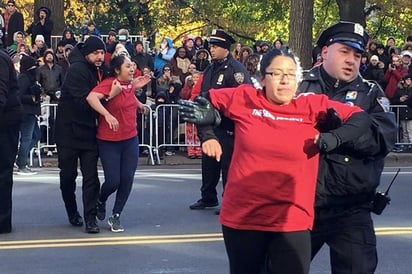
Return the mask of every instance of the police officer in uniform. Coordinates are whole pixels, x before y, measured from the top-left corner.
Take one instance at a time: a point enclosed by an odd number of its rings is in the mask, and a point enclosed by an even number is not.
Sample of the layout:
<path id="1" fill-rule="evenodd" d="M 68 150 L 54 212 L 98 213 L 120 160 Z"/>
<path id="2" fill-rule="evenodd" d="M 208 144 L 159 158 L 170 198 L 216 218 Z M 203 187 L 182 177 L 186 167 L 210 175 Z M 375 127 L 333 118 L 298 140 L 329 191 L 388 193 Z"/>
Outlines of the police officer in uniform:
<path id="1" fill-rule="evenodd" d="M 222 30 L 213 30 L 209 40 L 210 51 L 212 59 L 212 63 L 204 70 L 201 86 L 201 91 L 200 95 L 209 99 L 209 90 L 213 88 L 216 89 L 220 88 L 235 87 L 241 84 L 247 83 L 251 83 L 249 75 L 245 67 L 231 56 L 230 51 L 230 46 L 236 42 L 233 38 Z M 201 198 L 189 207 L 194 210 L 204 209 L 208 207 L 214 207 L 218 205 L 218 200 L 216 188 L 220 178 L 220 174 L 222 171 L 222 179 L 223 185 L 225 185 L 229 166 L 233 150 L 234 135 L 233 137 L 234 125 L 232 121 L 222 116 L 222 122 L 218 127 L 211 129 L 218 138 L 223 150 L 223 154 L 219 163 L 213 158 L 209 157 L 204 154 L 202 156 L 202 175 Z M 199 131 L 199 139 L 207 139 L 207 128 Z"/>
<path id="2" fill-rule="evenodd" d="M 315 205 L 315 220 L 313 230 L 311 234 L 312 244 L 312 259 L 325 243 L 329 246 L 332 273 L 360 273 L 365 274 L 374 273 L 377 263 L 376 238 L 371 213 L 376 189 L 379 183 L 384 164 L 384 158 L 392 149 L 396 140 L 396 124 L 394 115 L 389 110 L 389 102 L 380 86 L 374 82 L 364 80 L 359 74 L 359 70 L 361 55 L 364 51 L 369 37 L 360 24 L 349 22 L 340 22 L 325 30 L 318 39 L 317 44 L 321 49 L 321 55 L 324 61 L 321 65 L 313 68 L 307 73 L 299 87 L 299 92 L 313 92 L 326 94 L 332 99 L 354 105 L 358 105 L 369 114 L 372 124 L 368 132 L 357 140 L 343 146 L 328 153 L 321 155 L 318 177 Z M 323 123 L 318 125 L 319 131 L 329 131 L 341 122 L 331 109 Z"/>

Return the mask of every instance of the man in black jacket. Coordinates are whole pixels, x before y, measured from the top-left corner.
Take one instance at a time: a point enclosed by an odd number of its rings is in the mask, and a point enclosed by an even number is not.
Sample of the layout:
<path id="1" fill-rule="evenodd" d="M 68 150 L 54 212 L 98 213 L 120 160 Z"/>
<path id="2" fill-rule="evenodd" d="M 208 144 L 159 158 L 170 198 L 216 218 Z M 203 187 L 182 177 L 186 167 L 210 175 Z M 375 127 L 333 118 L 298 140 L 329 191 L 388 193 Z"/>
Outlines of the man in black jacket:
<path id="1" fill-rule="evenodd" d="M 340 22 L 325 30 L 318 40 L 317 44 L 320 48 L 323 61 L 322 65 L 315 67 L 306 74 L 299 88 L 299 92 L 313 92 L 325 94 L 332 99 L 352 105 L 357 105 L 369 114 L 372 124 L 368 132 L 357 140 L 343 146 L 328 153 L 321 154 L 315 203 L 315 220 L 312 234 L 312 259 L 325 243 L 330 246 L 332 273 L 354 273 L 373 274 L 377 265 L 376 238 L 371 214 L 376 189 L 379 183 L 384 164 L 384 158 L 393 147 L 396 140 L 396 124 L 394 114 L 389 112 L 389 102 L 381 88 L 376 83 L 365 80 L 358 74 L 359 70 L 361 55 L 364 50 L 369 37 L 360 24 L 348 22 Z M 332 129 L 341 122 L 331 111 L 326 123 L 317 125 L 320 131 L 327 131 Z"/>
<path id="2" fill-rule="evenodd" d="M 23 114 L 20 126 L 20 143 L 16 163 L 18 167 L 17 174 L 20 175 L 32 175 L 36 174 L 27 165 L 29 153 L 39 139 L 40 132 L 38 124 L 37 115 L 40 115 L 41 111 L 40 106 L 40 101 L 41 87 L 36 81 L 36 75 L 37 63 L 35 59 L 30 56 L 22 55 L 20 62 L 20 73 L 18 77 L 19 93 L 19 97 L 23 107 Z"/>
<path id="3" fill-rule="evenodd" d="M 19 12 L 17 10 L 16 4 L 14 0 L 8 0 L 7 3 L 6 7 L 6 11 L 3 16 L 6 23 L 5 33 L 6 35 L 6 46 L 8 46 L 12 45 L 14 41 L 13 40 L 14 33 L 18 31 L 24 32 L 24 24 L 23 15 Z"/>
<path id="4" fill-rule="evenodd" d="M 70 66 L 67 72 L 66 77 L 61 90 L 61 95 L 60 102 L 58 106 L 55 127 L 55 135 L 58 152 L 58 157 L 60 172 L 60 187 L 70 223 L 74 226 L 83 226 L 83 221 L 77 209 L 75 193 L 77 172 L 77 163 L 80 159 L 80 167 L 83 177 L 83 207 L 87 233 L 98 233 L 99 229 L 96 218 L 96 203 L 98 198 L 100 183 L 98 178 L 97 167 L 98 154 L 96 136 L 96 114 L 86 101 L 86 98 L 92 88 L 104 79 L 106 75 L 103 65 L 105 50 L 105 45 L 103 41 L 96 36 L 91 36 L 83 43 L 78 43 L 69 56 Z"/>
<path id="5" fill-rule="evenodd" d="M 0 40 L 0 128 L 0 149 L 1 153 L 0 168 L 0 233 L 10 233 L 12 230 L 12 197 L 13 175 L 13 165 L 16 158 L 19 134 L 19 127 L 21 119 L 21 105 L 18 96 L 18 87 L 16 77 L 16 73 L 12 62 L 10 56 L 6 53 L 2 47 L 2 43 Z"/>
<path id="6" fill-rule="evenodd" d="M 210 50 L 212 58 L 212 63 L 205 69 L 201 85 L 201 93 L 200 95 L 209 99 L 209 90 L 213 88 L 220 88 L 235 87 L 245 83 L 251 83 L 250 76 L 245 67 L 231 56 L 230 51 L 230 46 L 236 41 L 229 35 L 221 30 L 214 30 L 209 39 Z M 201 198 L 189 207 L 193 210 L 204 209 L 208 207 L 214 207 L 218 205 L 218 200 L 216 188 L 222 174 L 223 187 L 226 182 L 228 170 L 233 152 L 234 138 L 233 134 L 234 130 L 234 122 L 223 116 L 222 121 L 218 127 L 211 129 L 218 138 L 223 150 L 221 161 L 217 162 L 214 158 L 209 157 L 203 153 L 202 158 L 202 175 Z M 206 138 L 205 133 L 199 132 L 200 139 Z"/>

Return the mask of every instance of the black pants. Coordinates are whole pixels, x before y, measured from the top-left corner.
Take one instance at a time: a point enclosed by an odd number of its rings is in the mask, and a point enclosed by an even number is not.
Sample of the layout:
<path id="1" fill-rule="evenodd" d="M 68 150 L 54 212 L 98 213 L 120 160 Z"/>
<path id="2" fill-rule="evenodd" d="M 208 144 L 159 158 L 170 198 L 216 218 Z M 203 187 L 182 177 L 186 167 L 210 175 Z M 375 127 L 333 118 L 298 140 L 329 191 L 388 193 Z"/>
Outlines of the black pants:
<path id="1" fill-rule="evenodd" d="M 352 212 L 354 213 L 325 220 L 315 219 L 313 230 L 311 234 L 312 246 L 312 259 L 325 243 L 328 245 L 330 250 L 330 261 L 333 274 L 371 274 L 375 272 L 377 264 L 376 238 L 370 211 L 366 209 L 357 209 Z"/>
<path id="2" fill-rule="evenodd" d="M 234 136 L 227 133 L 227 131 L 219 128 L 215 128 L 215 133 L 222 147 L 222 156 L 220 162 L 218 162 L 213 158 L 209 157 L 203 153 L 202 158 L 202 177 L 201 196 L 203 201 L 207 203 L 213 203 L 218 201 L 216 188 L 220 178 L 221 173 L 222 177 L 223 187 L 226 184 L 228 171 L 233 152 L 234 142 Z"/>
<path id="3" fill-rule="evenodd" d="M 82 188 L 82 193 L 83 205 L 85 220 L 92 220 L 96 215 L 96 204 L 99 194 L 100 184 L 97 171 L 98 151 L 97 149 L 87 150 L 76 149 L 58 146 L 58 157 L 60 172 L 60 187 L 68 216 L 72 216 L 77 210 L 76 195 L 75 196 L 78 159 L 80 160 L 80 168 L 83 177 Z"/>
<path id="4" fill-rule="evenodd" d="M 11 232 L 12 228 L 12 198 L 13 176 L 13 168 L 16 157 L 18 147 L 19 131 L 19 124 L 14 125 L 9 125 L 9 126 L 0 128 L 0 151 L 1 155 L 0 164 L 0 233 L 7 233 Z"/>
<path id="5" fill-rule="evenodd" d="M 279 274 L 304 274 L 309 273 L 310 259 L 310 231 L 282 232 L 270 232 L 262 231 L 240 230 L 222 226 L 223 235 L 230 266 L 230 274 L 260 274 L 267 263 L 269 269 L 264 273 Z"/>

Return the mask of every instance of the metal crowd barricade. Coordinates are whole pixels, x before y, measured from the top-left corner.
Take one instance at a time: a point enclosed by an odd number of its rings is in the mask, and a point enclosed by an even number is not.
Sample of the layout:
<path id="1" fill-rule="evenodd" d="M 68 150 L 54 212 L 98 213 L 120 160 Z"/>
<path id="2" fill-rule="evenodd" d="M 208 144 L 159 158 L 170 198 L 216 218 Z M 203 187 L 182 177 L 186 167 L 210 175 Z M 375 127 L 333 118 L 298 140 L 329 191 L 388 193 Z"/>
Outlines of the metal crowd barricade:
<path id="1" fill-rule="evenodd" d="M 45 149 L 56 149 L 56 144 L 52 140 L 52 135 L 51 120 L 52 118 L 52 124 L 55 120 L 57 107 L 57 104 L 45 103 L 41 105 L 41 113 L 39 121 L 39 126 L 45 126 L 45 142 L 38 141 L 37 146 L 33 148 L 30 152 L 30 166 L 33 166 L 34 154 L 36 154 L 38 158 L 38 162 L 40 167 L 42 166 L 42 151 Z M 138 115 L 138 129 L 140 137 L 139 143 L 139 147 L 143 147 L 147 148 L 149 155 L 148 162 L 150 161 L 151 165 L 155 165 L 153 150 L 153 144 L 151 136 L 153 136 L 153 119 L 150 117 L 154 117 L 153 110 L 147 105 L 145 105 L 145 114 Z M 139 151 L 135 152 L 139 154 Z"/>
<path id="2" fill-rule="evenodd" d="M 404 142 L 402 134 L 403 132 L 402 125 L 400 117 L 400 111 L 402 108 L 406 108 L 409 106 L 405 105 L 390 105 L 390 108 L 392 112 L 394 112 L 396 119 L 396 120 L 398 127 L 397 136 L 397 140 L 395 145 L 401 146 L 405 146 L 405 145 L 409 146 L 412 145 L 411 139 L 409 143 L 405 142 Z"/>
<path id="3" fill-rule="evenodd" d="M 163 104 L 156 107 L 154 115 L 155 125 L 154 133 L 155 145 L 154 149 L 156 157 L 158 163 L 160 163 L 161 156 L 167 148 L 174 148 L 179 147 L 179 148 L 191 146 L 197 146 L 201 143 L 188 143 L 186 133 L 187 132 L 186 128 L 188 125 L 180 119 L 180 117 L 177 104 Z M 192 129 L 192 134 L 195 134 Z M 192 141 L 194 136 L 191 136 Z M 188 126 L 194 126 L 193 124 Z"/>
<path id="4" fill-rule="evenodd" d="M 45 142 L 41 142 L 42 137 L 37 141 L 37 146 L 31 149 L 29 157 L 30 161 L 29 162 L 30 166 L 33 166 L 33 162 L 34 154 L 37 154 L 39 166 L 42 167 L 42 160 L 41 156 L 42 150 L 47 149 L 51 149 L 56 150 L 56 145 L 52 136 L 54 134 L 52 126 L 54 123 L 56 117 L 57 105 L 59 104 L 43 103 L 41 106 L 41 115 L 39 116 L 39 120 L 40 134 L 46 133 L 44 137 Z M 46 129 L 42 132 L 42 127 Z"/>
<path id="5" fill-rule="evenodd" d="M 143 147 L 147 149 L 149 158 L 148 161 L 150 160 L 151 165 L 155 165 L 154 153 L 152 152 L 154 151 L 153 146 L 153 139 L 152 137 L 154 133 L 153 130 L 153 122 L 154 112 L 149 105 L 145 105 L 145 113 L 143 114 L 138 114 L 138 124 L 139 138 L 140 136 L 139 143 L 139 147 Z"/>

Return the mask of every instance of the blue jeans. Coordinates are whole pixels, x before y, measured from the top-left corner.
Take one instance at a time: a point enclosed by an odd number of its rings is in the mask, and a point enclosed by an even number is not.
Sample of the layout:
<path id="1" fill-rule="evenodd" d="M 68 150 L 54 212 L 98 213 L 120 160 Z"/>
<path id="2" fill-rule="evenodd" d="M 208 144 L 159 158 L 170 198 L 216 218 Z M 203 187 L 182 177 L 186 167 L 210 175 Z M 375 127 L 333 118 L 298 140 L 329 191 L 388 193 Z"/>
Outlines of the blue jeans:
<path id="1" fill-rule="evenodd" d="M 30 150 L 33 148 L 39 139 L 40 132 L 39 129 L 37 117 L 33 114 L 23 114 L 22 121 L 20 125 L 20 145 L 17 157 L 16 163 L 20 169 L 27 165 L 28 158 Z"/>
<path id="2" fill-rule="evenodd" d="M 139 155 L 139 141 L 137 136 L 130 139 L 121 141 L 108 141 L 98 140 L 99 153 L 104 172 L 105 181 L 101 187 L 99 198 L 100 201 L 105 202 L 111 194 L 117 191 L 114 206 L 112 212 L 114 214 L 120 214 L 124 207 L 131 191 L 135 173 L 137 167 Z"/>

